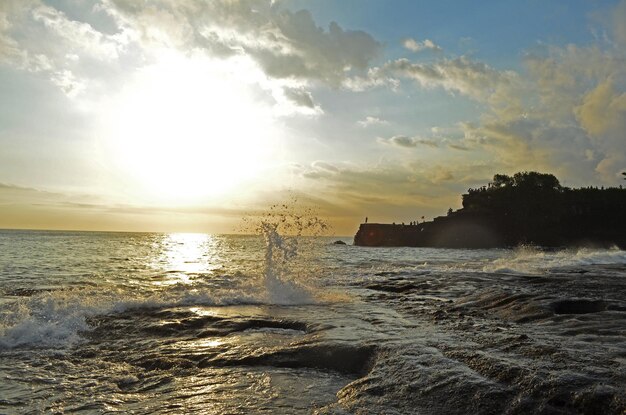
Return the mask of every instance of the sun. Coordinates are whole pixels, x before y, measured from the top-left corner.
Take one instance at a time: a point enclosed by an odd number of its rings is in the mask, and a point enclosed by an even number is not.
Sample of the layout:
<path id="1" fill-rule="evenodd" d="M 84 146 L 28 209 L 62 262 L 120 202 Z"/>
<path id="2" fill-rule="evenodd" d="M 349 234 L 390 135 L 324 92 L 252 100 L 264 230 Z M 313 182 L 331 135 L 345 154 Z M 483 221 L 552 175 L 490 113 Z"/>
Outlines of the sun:
<path id="1" fill-rule="evenodd" d="M 167 53 L 154 64 L 138 70 L 122 91 L 110 105 L 106 128 L 109 156 L 123 177 L 124 186 L 129 186 L 143 197 L 154 201 L 177 204 L 196 201 L 234 191 L 248 180 L 257 178 L 267 166 L 276 150 L 273 120 L 270 106 L 255 97 L 249 83 L 241 80 L 242 68 L 232 61 L 213 61 L 206 58 L 194 58 Z"/>

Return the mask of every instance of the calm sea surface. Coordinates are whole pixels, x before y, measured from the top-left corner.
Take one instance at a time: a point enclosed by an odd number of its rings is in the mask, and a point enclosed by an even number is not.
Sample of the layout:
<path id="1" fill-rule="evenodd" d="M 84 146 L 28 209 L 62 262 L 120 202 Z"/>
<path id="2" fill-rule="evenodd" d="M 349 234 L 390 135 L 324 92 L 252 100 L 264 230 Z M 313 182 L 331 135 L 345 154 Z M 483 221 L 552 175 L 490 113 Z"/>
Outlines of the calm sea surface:
<path id="1" fill-rule="evenodd" d="M 187 234 L 64 232 L 0 230 L 0 414 L 78 413 L 263 414 L 311 413 L 330 414 L 528 414 L 623 414 L 626 409 L 626 251 L 581 249 L 547 251 L 529 247 L 506 250 L 462 250 L 410 248 L 368 248 L 332 244 L 336 237 L 222 236 Z"/>

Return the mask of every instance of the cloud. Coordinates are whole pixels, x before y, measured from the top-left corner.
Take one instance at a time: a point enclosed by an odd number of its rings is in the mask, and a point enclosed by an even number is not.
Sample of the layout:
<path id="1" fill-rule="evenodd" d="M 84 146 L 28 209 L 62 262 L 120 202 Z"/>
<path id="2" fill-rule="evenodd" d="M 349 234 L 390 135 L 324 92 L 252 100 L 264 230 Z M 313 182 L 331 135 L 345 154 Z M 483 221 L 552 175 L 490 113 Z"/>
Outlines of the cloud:
<path id="1" fill-rule="evenodd" d="M 118 58 L 122 44 L 115 38 L 107 35 L 94 29 L 90 24 L 69 19 L 64 13 L 50 6 L 42 5 L 32 9 L 32 17 L 35 22 L 39 22 L 47 29 L 47 33 L 60 40 L 64 50 L 60 52 L 79 53 L 88 55 L 99 60 L 114 60 Z"/>
<path id="2" fill-rule="evenodd" d="M 327 162 L 321 161 L 316 161 L 312 163 L 312 167 L 319 170 L 322 170 L 334 173 L 338 172 L 340 170 L 335 165 Z"/>
<path id="3" fill-rule="evenodd" d="M 626 164 L 626 159 L 623 133 L 626 128 L 626 57 L 624 48 L 605 47 L 601 44 L 593 44 L 585 47 L 570 45 L 563 47 L 548 47 L 528 55 L 525 60 L 528 69 L 530 82 L 537 97 L 534 108 L 527 108 L 527 116 L 537 121 L 538 127 L 534 131 L 537 147 L 541 146 L 549 152 L 554 166 L 558 168 L 563 161 L 562 153 L 569 155 L 572 159 L 563 163 L 571 165 L 574 160 L 579 164 L 568 169 L 569 176 L 588 181 L 592 178 L 614 184 L 618 173 Z M 622 2 L 617 8 L 624 7 Z"/>
<path id="4" fill-rule="evenodd" d="M 390 61 L 369 73 L 380 78 L 393 78 L 413 81 L 416 86 L 427 89 L 440 88 L 452 94 L 471 99 L 483 105 L 483 113 L 477 121 L 458 124 L 464 138 L 452 140 L 441 138 L 435 142 L 452 149 L 464 151 L 472 150 L 471 159 L 494 160 L 492 168 L 508 172 L 523 170 L 551 171 L 576 183 L 587 183 L 599 180 L 614 183 L 618 173 L 626 167 L 626 150 L 623 133 L 626 129 L 626 44 L 619 40 L 624 23 L 618 19 L 613 21 L 614 42 L 597 43 L 583 47 L 574 45 L 558 46 L 542 45 L 533 48 L 524 58 L 526 72 L 496 69 L 478 60 L 464 56 L 453 58 L 441 58 L 433 62 L 413 62 L 407 59 Z M 414 137 L 396 136 L 378 142 L 406 148 L 413 148 L 425 143 Z M 615 10 L 615 14 L 626 13 L 626 1 L 622 1 Z M 469 160 L 460 160 L 460 164 L 451 171 L 454 177 L 459 176 L 453 171 L 467 164 Z"/>
<path id="5" fill-rule="evenodd" d="M 307 10 L 293 12 L 270 0 L 217 0 L 208 2 L 200 0 L 160 0 L 148 3 L 131 0 L 102 0 L 76 5 L 72 13 L 63 12 L 64 3 L 52 5 L 39 0 L 5 0 L 0 5 L 0 61 L 27 70 L 44 74 L 68 94 L 75 95 L 92 83 L 101 84 L 120 71 L 120 65 L 134 64 L 139 67 L 151 62 L 165 49 L 172 49 L 189 56 L 200 54 L 219 59 L 245 57 L 255 62 L 269 80 L 277 80 L 277 87 L 295 88 L 284 95 L 300 106 L 312 108 L 310 96 L 298 89 L 317 83 L 339 87 L 348 79 L 365 73 L 383 46 L 366 32 L 345 29 L 333 21 L 325 28 L 319 27 Z"/>
<path id="6" fill-rule="evenodd" d="M 319 175 L 303 175 L 309 182 L 307 187 L 315 189 L 315 194 L 318 199 L 326 200 L 343 209 L 351 215 L 351 226 L 354 226 L 354 216 L 369 216 L 370 221 L 389 222 L 398 222 L 415 220 L 423 215 L 429 217 L 443 215 L 449 207 L 460 207 L 460 194 L 468 189 L 487 182 L 493 174 L 493 166 L 489 164 L 467 164 L 463 166 L 450 166 L 436 162 L 427 162 L 403 163 L 398 160 L 387 160 L 380 163 L 362 167 L 351 165 L 342 165 L 335 174 Z"/>
<path id="7" fill-rule="evenodd" d="M 61 10 L 45 4 L 39 0 L 28 0 L 21 2 L 8 0 L 0 4 L 0 62 L 29 72 L 42 74 L 68 95 L 74 96 L 84 89 L 93 73 L 103 73 L 103 66 L 116 62 L 127 45 L 127 40 L 119 33 L 110 34 L 96 30 L 90 23 L 74 20 Z"/>
<path id="8" fill-rule="evenodd" d="M 28 1 L 20 2 L 16 0 L 8 0 L 0 3 L 0 63 L 10 64 L 20 68 L 32 71 L 38 71 L 49 70 L 52 66 L 50 61 L 46 56 L 27 51 L 20 44 L 16 38 L 15 33 L 22 22 L 28 18 L 28 9 L 37 3 L 34 1 Z"/>
<path id="9" fill-rule="evenodd" d="M 440 184 L 453 181 L 455 178 L 453 171 L 449 167 L 437 166 L 437 167 L 428 172 L 428 176 L 433 183 L 434 184 Z"/>
<path id="10" fill-rule="evenodd" d="M 574 108 L 574 112 L 581 126 L 593 137 L 599 137 L 607 135 L 623 135 L 626 130 L 626 93 L 620 93 L 616 91 L 615 86 L 610 78 L 599 84 L 592 90 L 585 94 L 580 105 Z"/>
<path id="11" fill-rule="evenodd" d="M 50 77 L 51 81 L 61 89 L 64 93 L 70 97 L 73 97 L 81 93 L 86 87 L 85 82 L 76 78 L 74 74 L 69 70 L 61 70 L 50 73 Z"/>
<path id="12" fill-rule="evenodd" d="M 366 116 L 365 119 L 357 121 L 357 124 L 362 127 L 365 128 L 375 125 L 387 125 L 388 121 L 385 120 L 374 116 Z"/>
<path id="13" fill-rule="evenodd" d="M 435 148 L 439 146 L 438 142 L 434 140 L 429 139 L 425 139 L 417 137 L 412 137 L 398 135 L 388 138 L 380 138 L 379 141 L 384 144 L 389 144 L 395 146 L 406 148 L 414 148 L 420 146 L 426 146 Z"/>
<path id="14" fill-rule="evenodd" d="M 432 88 L 440 87 L 450 92 L 462 94 L 478 101 L 486 102 L 502 93 L 506 89 L 514 87 L 520 77 L 513 71 L 498 71 L 482 62 L 472 60 L 463 56 L 453 59 L 443 59 L 433 63 L 414 63 L 404 58 L 389 62 L 383 66 L 384 72 L 416 81 L 421 87 Z"/>
<path id="15" fill-rule="evenodd" d="M 296 105 L 312 109 L 316 108 L 315 107 L 311 93 L 301 88 L 284 88 L 284 93 L 286 98 L 295 103 Z"/>
<path id="16" fill-rule="evenodd" d="M 626 1 L 622 0 L 614 9 L 612 15 L 613 20 L 612 23 L 612 27 L 615 40 L 623 47 L 626 46 Z"/>
<path id="17" fill-rule="evenodd" d="M 450 148 L 456 150 L 464 151 L 468 151 L 471 149 L 467 146 L 462 144 L 456 143 L 449 143 L 447 144 L 448 148 Z"/>
<path id="18" fill-rule="evenodd" d="M 595 171 L 608 180 L 615 179 L 626 164 L 624 132 L 626 131 L 626 92 L 618 92 L 612 80 L 607 79 L 583 96 L 581 104 L 573 109 L 576 118 L 582 127 L 592 139 L 596 148 L 601 150 L 602 158 L 595 167 Z"/>
<path id="19" fill-rule="evenodd" d="M 376 142 L 405 149 L 421 149 L 426 151 L 387 151 L 399 159 L 381 159 L 380 165 L 358 167 L 322 161 L 293 166 L 294 175 L 308 178 L 311 182 L 328 184 L 337 195 L 344 191 L 350 203 L 417 204 L 408 197 L 415 194 L 419 203 L 438 203 L 435 197 L 425 197 L 428 188 L 444 183 L 444 190 L 458 196 L 458 189 L 449 182 L 467 183 L 480 179 L 479 184 L 496 172 L 510 173 L 521 170 L 551 171 L 579 182 L 601 179 L 611 182 L 626 166 L 624 136 L 626 122 L 626 1 L 621 1 L 613 11 L 609 34 L 613 38 L 584 46 L 568 45 L 561 46 L 537 45 L 524 55 L 522 71 L 503 70 L 473 57 L 433 54 L 428 62 L 398 58 L 371 68 L 382 49 L 381 43 L 365 31 L 349 30 L 334 22 L 321 28 L 308 10 L 291 11 L 271 0 L 156 0 L 144 3 L 133 0 L 95 0 L 91 2 L 43 2 L 39 0 L 4 0 L 0 2 L 0 63 L 45 76 L 69 96 L 78 96 L 101 81 L 108 88 L 110 79 L 127 69 L 152 65 L 165 49 L 175 49 L 180 56 L 210 58 L 228 63 L 245 62 L 247 66 L 233 76 L 246 77 L 246 85 L 259 84 L 254 91 L 266 101 L 286 108 L 285 113 L 321 113 L 314 99 L 326 96 L 315 89 L 320 86 L 341 87 L 355 92 L 377 87 L 389 88 L 408 97 L 414 88 L 439 89 L 458 98 L 474 101 L 470 104 L 482 112 L 478 118 L 460 123 L 457 131 L 438 136 L 438 130 L 424 137 L 397 135 Z M 405 39 L 404 45 L 410 52 L 442 51 L 432 40 Z M 365 128 L 388 123 L 377 116 L 367 116 L 356 125 Z M 64 3 L 84 8 L 81 13 L 63 12 Z M 438 165 L 424 157 L 435 153 L 427 148 L 437 148 Z"/>
<path id="20" fill-rule="evenodd" d="M 366 75 L 356 75 L 345 78 L 342 83 L 342 87 L 353 92 L 360 92 L 374 88 L 383 87 L 389 88 L 395 92 L 399 91 L 400 81 L 386 72 L 383 68 L 378 67 L 368 68 Z"/>
<path id="21" fill-rule="evenodd" d="M 337 86 L 353 71 L 366 71 L 371 60 L 376 57 L 382 45 L 366 32 L 346 30 L 333 21 L 326 30 L 317 26 L 310 12 L 303 10 L 295 12 L 282 9 L 279 4 L 268 0 L 260 1 L 242 0 L 238 1 L 218 0 L 207 2 L 196 0 L 188 0 L 176 2 L 164 0 L 153 4 L 142 6 L 131 0 L 110 0 L 107 7 L 110 13 L 139 34 L 143 42 L 150 44 L 163 44 L 185 50 L 199 50 L 211 55 L 243 54 L 252 58 L 262 67 L 268 76 L 281 79 L 291 78 L 309 81 L 314 80 Z"/>
<path id="22" fill-rule="evenodd" d="M 399 135 L 388 138 L 379 138 L 378 142 L 383 144 L 390 145 L 402 148 L 414 148 L 422 146 L 434 148 L 440 148 L 442 145 L 453 150 L 464 151 L 468 151 L 472 150 L 473 144 L 468 140 L 455 140 L 453 141 L 447 138 L 436 138 L 438 139 L 429 138 L 411 137 Z"/>
<path id="23" fill-rule="evenodd" d="M 164 207 L 107 202 L 94 195 L 65 193 L 42 190 L 0 182 L 0 228 L 102 230 L 149 231 L 159 230 L 164 232 L 185 230 L 190 231 L 199 231 L 199 220 L 206 221 L 210 218 L 217 223 L 221 232 L 233 232 L 243 216 L 250 213 L 250 207 L 236 204 L 229 206 L 220 205 L 208 206 Z"/>
<path id="24" fill-rule="evenodd" d="M 302 177 L 309 179 L 320 179 L 329 177 L 339 173 L 342 170 L 334 164 L 327 162 L 318 160 L 311 163 L 309 168 L 304 167 L 298 171 Z"/>
<path id="25" fill-rule="evenodd" d="M 411 38 L 408 38 L 403 41 L 403 46 L 407 49 L 414 52 L 420 52 L 426 50 L 431 50 L 437 52 L 441 52 L 442 48 L 437 45 L 429 39 L 425 39 L 424 41 L 420 42 L 415 40 Z"/>

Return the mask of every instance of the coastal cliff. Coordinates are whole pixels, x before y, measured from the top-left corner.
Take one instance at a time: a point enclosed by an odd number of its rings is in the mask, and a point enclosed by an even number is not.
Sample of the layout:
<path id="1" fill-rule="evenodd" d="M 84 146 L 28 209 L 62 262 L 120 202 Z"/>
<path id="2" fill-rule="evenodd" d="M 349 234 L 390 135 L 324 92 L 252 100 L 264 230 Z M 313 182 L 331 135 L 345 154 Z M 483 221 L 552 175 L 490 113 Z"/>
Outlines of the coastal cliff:
<path id="1" fill-rule="evenodd" d="M 532 244 L 549 247 L 566 246 L 616 246 L 626 249 L 626 189 L 614 187 L 606 189 L 593 187 L 574 189 L 562 187 L 554 175 L 532 172 L 523 172 L 512 176 L 496 175 L 491 183 L 477 189 L 469 189 L 468 193 L 463 195 L 463 208 L 449 212 L 447 216 L 436 217 L 433 221 L 410 225 L 398 224 L 361 224 L 354 238 L 354 244 L 360 246 L 400 246 L 466 248 L 485 248 L 515 246 L 522 244 Z"/>

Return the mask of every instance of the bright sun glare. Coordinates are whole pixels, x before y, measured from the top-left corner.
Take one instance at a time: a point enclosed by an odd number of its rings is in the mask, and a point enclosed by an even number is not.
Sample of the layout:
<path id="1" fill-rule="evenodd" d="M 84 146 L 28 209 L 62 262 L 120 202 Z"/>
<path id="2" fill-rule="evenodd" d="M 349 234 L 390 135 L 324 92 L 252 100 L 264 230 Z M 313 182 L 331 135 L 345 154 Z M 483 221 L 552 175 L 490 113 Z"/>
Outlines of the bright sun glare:
<path id="1" fill-rule="evenodd" d="M 249 86 L 232 76 L 239 68 L 232 62 L 211 61 L 205 58 L 192 58 L 168 54 L 154 64 L 139 71 L 111 106 L 108 143 L 117 169 L 125 175 L 124 183 L 151 200 L 166 203 L 180 203 L 197 201 L 203 198 L 220 195 L 232 191 L 244 182 L 261 174 L 275 148 L 271 113 L 268 106 L 256 101 Z"/>

